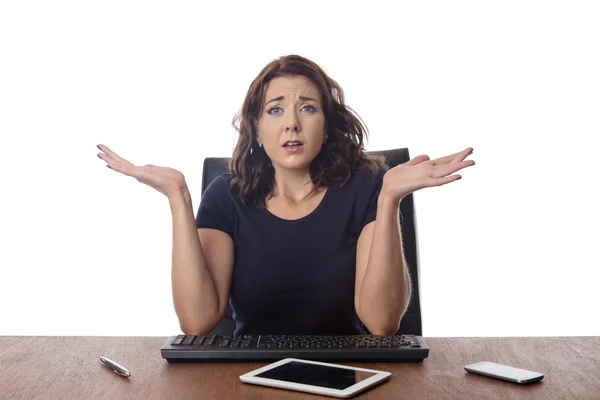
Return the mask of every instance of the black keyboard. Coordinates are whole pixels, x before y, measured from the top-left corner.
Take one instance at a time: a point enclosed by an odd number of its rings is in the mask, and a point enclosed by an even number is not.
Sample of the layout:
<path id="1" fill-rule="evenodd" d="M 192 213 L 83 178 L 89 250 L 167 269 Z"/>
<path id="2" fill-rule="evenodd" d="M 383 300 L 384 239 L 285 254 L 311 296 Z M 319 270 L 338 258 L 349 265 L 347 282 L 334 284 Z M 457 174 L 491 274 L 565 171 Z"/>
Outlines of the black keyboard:
<path id="1" fill-rule="evenodd" d="M 233 361 L 237 362 L 263 360 L 277 360 L 290 357 L 316 360 L 375 361 L 402 362 L 406 361 L 419 362 L 428 356 L 429 348 L 421 336 L 411 335 L 378 336 L 372 335 L 319 336 L 311 335 L 254 335 L 232 336 L 210 335 L 202 336 L 180 335 L 170 337 L 161 349 L 161 354 L 167 361 L 176 363 L 187 362 L 222 362 Z"/>

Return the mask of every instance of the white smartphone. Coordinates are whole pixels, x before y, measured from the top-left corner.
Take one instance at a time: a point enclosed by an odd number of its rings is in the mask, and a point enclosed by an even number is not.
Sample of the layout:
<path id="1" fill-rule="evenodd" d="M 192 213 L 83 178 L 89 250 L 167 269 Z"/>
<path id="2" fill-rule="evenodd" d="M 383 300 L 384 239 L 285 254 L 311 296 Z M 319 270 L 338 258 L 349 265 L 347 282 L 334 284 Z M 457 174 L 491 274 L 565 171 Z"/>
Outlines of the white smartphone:
<path id="1" fill-rule="evenodd" d="M 543 379 L 544 374 L 537 372 L 516 368 L 487 361 L 483 361 L 465 366 L 465 370 L 469 372 L 479 374 L 490 377 L 523 384 L 537 382 Z"/>
<path id="2" fill-rule="evenodd" d="M 262 385 L 335 397 L 344 398 L 350 397 L 389 378 L 390 372 L 381 371 L 328 363 L 291 358 L 286 358 L 240 376 L 241 381 L 250 384 Z"/>

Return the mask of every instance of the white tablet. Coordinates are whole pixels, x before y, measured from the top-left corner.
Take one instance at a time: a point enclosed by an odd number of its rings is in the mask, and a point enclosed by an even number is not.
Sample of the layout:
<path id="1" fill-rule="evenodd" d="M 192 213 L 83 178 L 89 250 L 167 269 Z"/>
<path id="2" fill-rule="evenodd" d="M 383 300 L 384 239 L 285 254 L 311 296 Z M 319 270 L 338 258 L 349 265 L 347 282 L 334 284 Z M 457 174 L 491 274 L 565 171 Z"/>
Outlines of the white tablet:
<path id="1" fill-rule="evenodd" d="M 241 381 L 246 383 L 269 386 L 285 389 L 300 391 L 335 397 L 345 398 L 350 397 L 389 378 L 390 372 L 380 371 L 335 364 L 291 358 L 286 358 L 240 376 Z"/>

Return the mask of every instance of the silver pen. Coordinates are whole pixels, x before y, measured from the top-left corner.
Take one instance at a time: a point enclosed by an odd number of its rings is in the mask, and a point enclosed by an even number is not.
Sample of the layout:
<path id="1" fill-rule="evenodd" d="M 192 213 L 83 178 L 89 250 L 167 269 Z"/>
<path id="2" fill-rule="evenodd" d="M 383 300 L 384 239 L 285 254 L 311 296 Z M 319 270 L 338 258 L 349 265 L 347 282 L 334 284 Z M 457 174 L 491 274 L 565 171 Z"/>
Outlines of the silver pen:
<path id="1" fill-rule="evenodd" d="M 111 360 L 105 357 L 100 357 L 100 360 L 106 365 L 112 369 L 116 373 L 121 376 L 126 377 L 130 377 L 131 375 L 130 371 L 126 369 L 126 368 Z"/>

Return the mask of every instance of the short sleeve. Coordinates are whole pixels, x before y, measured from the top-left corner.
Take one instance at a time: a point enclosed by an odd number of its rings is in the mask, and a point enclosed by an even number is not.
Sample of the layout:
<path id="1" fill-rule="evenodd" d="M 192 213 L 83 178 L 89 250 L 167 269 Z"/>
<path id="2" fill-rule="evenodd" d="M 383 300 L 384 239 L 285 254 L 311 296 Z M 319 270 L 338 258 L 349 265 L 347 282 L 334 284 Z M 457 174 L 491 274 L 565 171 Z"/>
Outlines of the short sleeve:
<path id="1" fill-rule="evenodd" d="M 228 181 L 224 174 L 213 180 L 206 189 L 203 194 L 201 200 L 195 220 L 197 228 L 208 228 L 220 230 L 228 234 L 233 238 L 233 218 L 234 214 L 233 212 L 232 195 L 230 190 Z"/>
<path id="2" fill-rule="evenodd" d="M 364 183 L 365 187 L 363 193 L 368 194 L 369 197 L 367 202 L 367 206 L 361 226 L 362 229 L 363 227 L 371 222 L 376 220 L 378 199 L 383 183 L 383 177 L 387 170 L 384 166 L 379 166 L 377 175 L 375 179 L 370 171 L 367 171 Z"/>

